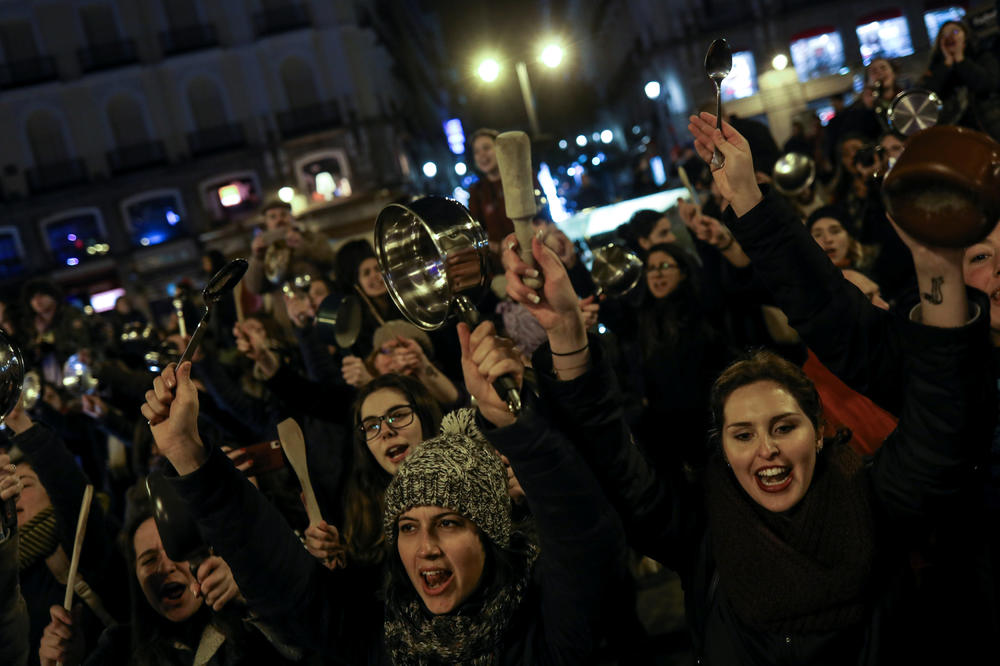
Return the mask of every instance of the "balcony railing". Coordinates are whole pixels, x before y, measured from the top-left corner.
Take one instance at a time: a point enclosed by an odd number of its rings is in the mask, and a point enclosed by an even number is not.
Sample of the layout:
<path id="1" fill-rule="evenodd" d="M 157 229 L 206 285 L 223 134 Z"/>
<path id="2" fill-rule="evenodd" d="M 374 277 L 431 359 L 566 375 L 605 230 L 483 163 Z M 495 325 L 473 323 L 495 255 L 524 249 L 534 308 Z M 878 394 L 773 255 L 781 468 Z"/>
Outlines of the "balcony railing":
<path id="1" fill-rule="evenodd" d="M 150 141 L 122 147 L 107 153 L 108 162 L 112 172 L 116 174 L 145 168 L 162 164 L 166 162 L 166 155 L 163 143 L 159 141 Z"/>
<path id="2" fill-rule="evenodd" d="M 291 1 L 281 8 L 256 12 L 253 16 L 254 34 L 259 37 L 305 28 L 311 26 L 311 20 L 309 14 L 304 5 Z"/>
<path id="3" fill-rule="evenodd" d="M 80 184 L 87 182 L 88 178 L 85 162 L 81 159 L 75 159 L 49 164 L 45 164 L 26 170 L 27 181 L 32 194 L 36 194 Z"/>
<path id="4" fill-rule="evenodd" d="M 57 79 L 58 75 L 54 59 L 48 56 L 42 56 L 26 59 L 0 64 L 0 88 L 12 88 L 36 84 Z"/>
<path id="5" fill-rule="evenodd" d="M 120 40 L 112 42 L 87 46 L 78 49 L 77 53 L 81 68 L 85 72 L 91 72 L 130 64 L 137 61 L 136 49 L 133 40 Z"/>
<path id="6" fill-rule="evenodd" d="M 215 27 L 209 24 L 196 24 L 161 32 L 159 36 L 164 55 L 171 55 L 210 48 L 218 46 L 218 42 Z"/>
<path id="7" fill-rule="evenodd" d="M 301 107 L 278 113 L 277 119 L 280 132 L 284 139 L 304 134 L 331 129 L 342 125 L 342 119 L 337 105 L 332 102 L 323 102 L 317 104 Z"/>
<path id="8" fill-rule="evenodd" d="M 242 147 L 246 145 L 246 138 L 242 125 L 233 123 L 200 130 L 188 133 L 187 138 L 190 151 L 194 155 L 203 155 Z"/>

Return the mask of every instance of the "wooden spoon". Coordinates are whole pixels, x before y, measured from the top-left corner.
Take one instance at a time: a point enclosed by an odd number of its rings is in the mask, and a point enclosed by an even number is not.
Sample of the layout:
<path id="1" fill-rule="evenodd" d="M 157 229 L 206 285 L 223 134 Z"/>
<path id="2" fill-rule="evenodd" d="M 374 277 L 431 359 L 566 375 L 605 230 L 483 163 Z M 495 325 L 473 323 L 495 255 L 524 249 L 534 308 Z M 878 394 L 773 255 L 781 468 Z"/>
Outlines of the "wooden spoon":
<path id="1" fill-rule="evenodd" d="M 293 418 L 288 418 L 278 424 L 277 429 L 280 443 L 300 483 L 305 500 L 307 514 L 309 518 L 310 524 L 316 524 L 323 520 L 321 514 L 308 473 L 307 461 L 303 434 L 297 422 Z"/>

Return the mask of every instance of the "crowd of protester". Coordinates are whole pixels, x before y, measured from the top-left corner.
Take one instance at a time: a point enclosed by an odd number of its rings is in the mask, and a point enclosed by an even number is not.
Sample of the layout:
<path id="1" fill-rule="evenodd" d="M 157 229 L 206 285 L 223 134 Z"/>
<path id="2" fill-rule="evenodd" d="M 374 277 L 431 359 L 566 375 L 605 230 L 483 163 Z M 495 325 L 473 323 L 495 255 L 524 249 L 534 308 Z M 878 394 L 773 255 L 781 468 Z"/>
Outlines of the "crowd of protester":
<path id="1" fill-rule="evenodd" d="M 535 266 L 524 263 L 504 210 L 491 130 L 476 131 L 471 143 L 484 179 L 471 204 L 488 231 L 495 275 L 478 304 L 484 323 L 425 332 L 407 322 L 391 298 L 368 239 L 331 244 L 298 226 L 287 204 L 265 203 L 243 284 L 214 309 L 209 332 L 191 362 L 175 365 L 201 309 L 193 288 L 182 292 L 174 312 L 160 322 L 125 297 L 105 316 L 80 312 L 51 281 L 33 280 L 0 302 L 0 322 L 41 382 L 37 398 L 25 396 L 4 421 L 0 500 L 16 501 L 16 519 L 0 535 L 0 664 L 514 664 L 657 663 L 657 651 L 636 614 L 635 562 L 642 556 L 676 572 L 682 582 L 691 653 L 704 664 L 992 663 L 1000 622 L 1000 433 L 996 429 L 1000 315 L 1000 228 L 965 250 L 929 247 L 890 224 L 880 201 L 880 177 L 906 143 L 880 125 L 879 104 L 897 91 L 892 64 L 876 59 L 869 68 L 871 86 L 840 118 L 831 175 L 805 194 L 783 195 L 768 184 L 777 146 L 748 121 L 716 127 L 708 112 L 690 118 L 694 152 L 706 165 L 717 148 L 726 165 L 710 173 L 698 198 L 664 211 L 639 211 L 618 232 L 645 265 L 638 287 L 620 298 L 601 297 L 573 243 L 541 214 L 531 248 Z M 967 87 L 961 122 L 988 122 L 991 107 L 966 78 L 997 66 L 967 45 L 959 23 L 943 26 L 928 76 L 947 91 Z M 96 486 L 69 611 L 62 607 L 85 485 Z M 335 345 L 321 311 L 353 298 L 359 307 L 357 336 Z M 302 429 L 310 485 L 273 442 L 289 417 Z M 505 374 L 519 386 L 523 404 L 515 414 L 493 386 Z M 877 141 L 885 148 L 869 163 L 854 158 Z M 216 252 L 205 256 L 205 277 L 226 263 Z M 800 135 L 798 147 L 822 164 L 824 154 Z M 532 290 L 522 278 L 540 276 L 544 286 Z"/>

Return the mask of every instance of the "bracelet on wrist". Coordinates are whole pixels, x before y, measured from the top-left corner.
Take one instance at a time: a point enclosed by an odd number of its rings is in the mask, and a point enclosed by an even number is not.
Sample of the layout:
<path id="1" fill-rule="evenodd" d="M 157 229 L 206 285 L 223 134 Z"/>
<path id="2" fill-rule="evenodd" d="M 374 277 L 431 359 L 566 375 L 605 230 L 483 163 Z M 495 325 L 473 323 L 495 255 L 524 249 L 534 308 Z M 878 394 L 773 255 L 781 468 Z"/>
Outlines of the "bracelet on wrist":
<path id="1" fill-rule="evenodd" d="M 735 242 L 735 237 L 729 234 L 729 242 L 724 246 L 716 248 L 721 252 L 724 252 L 730 249 Z"/>
<path id="2" fill-rule="evenodd" d="M 579 349 L 569 352 L 557 352 L 550 350 L 551 356 L 561 357 L 572 356 L 583 352 L 589 349 L 589 342 Z"/>

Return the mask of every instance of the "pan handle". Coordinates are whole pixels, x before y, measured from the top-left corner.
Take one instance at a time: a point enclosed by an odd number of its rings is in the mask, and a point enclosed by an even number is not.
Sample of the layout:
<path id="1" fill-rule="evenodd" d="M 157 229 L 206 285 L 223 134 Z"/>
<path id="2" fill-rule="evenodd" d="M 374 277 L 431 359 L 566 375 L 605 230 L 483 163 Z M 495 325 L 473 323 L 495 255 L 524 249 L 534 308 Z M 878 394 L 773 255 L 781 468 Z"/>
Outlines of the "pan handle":
<path id="1" fill-rule="evenodd" d="M 515 416 L 519 414 L 522 406 L 520 392 L 515 379 L 512 375 L 505 374 L 496 379 L 492 385 L 497 392 L 505 401 L 510 412 Z M 454 302 L 454 306 L 461 320 L 467 324 L 470 328 L 474 328 L 481 320 L 480 314 L 472 302 L 465 296 L 457 296 Z"/>

